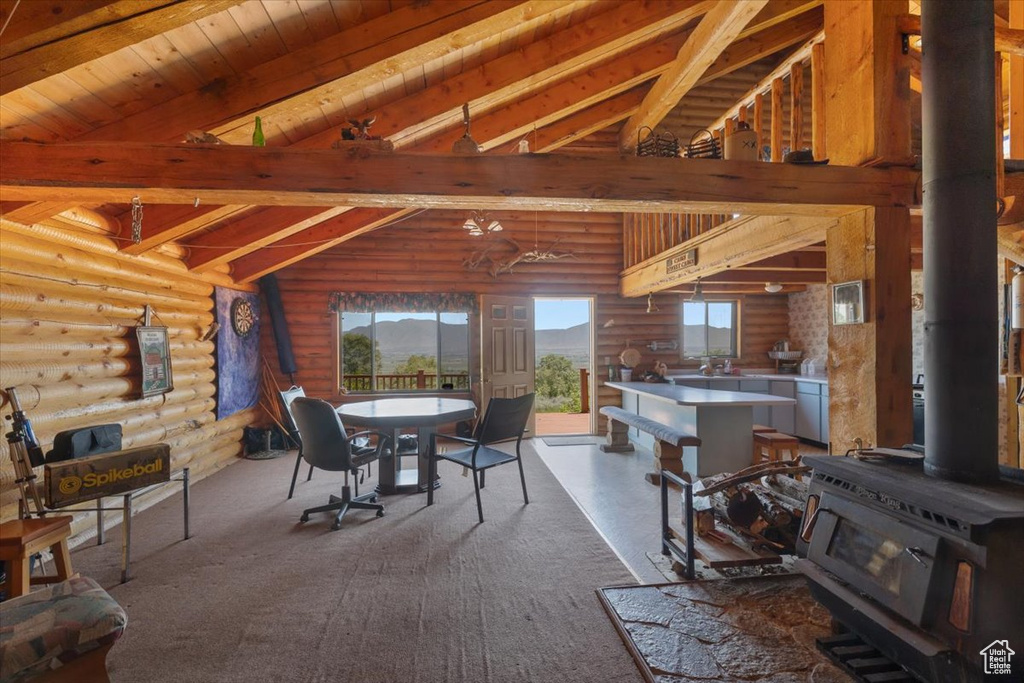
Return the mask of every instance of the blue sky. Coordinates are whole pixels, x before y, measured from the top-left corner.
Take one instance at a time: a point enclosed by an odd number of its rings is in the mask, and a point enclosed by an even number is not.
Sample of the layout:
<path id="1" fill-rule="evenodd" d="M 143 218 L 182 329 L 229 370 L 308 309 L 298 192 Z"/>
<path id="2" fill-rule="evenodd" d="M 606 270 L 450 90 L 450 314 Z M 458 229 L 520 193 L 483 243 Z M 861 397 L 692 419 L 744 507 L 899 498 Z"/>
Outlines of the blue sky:
<path id="1" fill-rule="evenodd" d="M 589 299 L 535 299 L 535 329 L 541 330 L 546 329 L 566 329 L 589 321 Z"/>

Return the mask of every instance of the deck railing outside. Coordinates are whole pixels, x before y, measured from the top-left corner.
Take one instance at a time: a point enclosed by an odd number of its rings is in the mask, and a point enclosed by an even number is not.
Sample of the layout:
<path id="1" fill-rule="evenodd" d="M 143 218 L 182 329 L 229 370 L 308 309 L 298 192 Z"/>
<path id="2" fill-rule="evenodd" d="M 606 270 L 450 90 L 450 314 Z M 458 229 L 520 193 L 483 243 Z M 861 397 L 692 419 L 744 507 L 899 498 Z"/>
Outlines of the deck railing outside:
<path id="1" fill-rule="evenodd" d="M 421 370 L 416 373 L 396 374 L 378 374 L 374 383 L 374 377 L 368 374 L 364 375 L 345 375 L 341 384 L 349 391 L 405 391 L 449 389 L 456 390 L 469 390 L 469 373 L 448 373 L 440 375 L 440 387 L 438 381 L 438 375 L 434 373 L 428 373 Z"/>

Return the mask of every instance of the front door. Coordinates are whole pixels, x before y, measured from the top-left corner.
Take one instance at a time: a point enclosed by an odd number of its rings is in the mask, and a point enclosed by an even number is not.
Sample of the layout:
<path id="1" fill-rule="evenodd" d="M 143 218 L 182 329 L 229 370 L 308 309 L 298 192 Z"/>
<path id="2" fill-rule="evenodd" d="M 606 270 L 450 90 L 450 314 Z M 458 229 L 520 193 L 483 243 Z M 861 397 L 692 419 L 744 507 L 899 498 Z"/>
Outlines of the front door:
<path id="1" fill-rule="evenodd" d="M 532 299 L 525 297 L 482 295 L 481 300 L 481 342 L 482 376 L 481 407 L 484 411 L 491 397 L 514 398 L 534 391 L 535 374 Z M 527 428 L 530 435 L 534 434 L 534 419 L 532 414 Z"/>

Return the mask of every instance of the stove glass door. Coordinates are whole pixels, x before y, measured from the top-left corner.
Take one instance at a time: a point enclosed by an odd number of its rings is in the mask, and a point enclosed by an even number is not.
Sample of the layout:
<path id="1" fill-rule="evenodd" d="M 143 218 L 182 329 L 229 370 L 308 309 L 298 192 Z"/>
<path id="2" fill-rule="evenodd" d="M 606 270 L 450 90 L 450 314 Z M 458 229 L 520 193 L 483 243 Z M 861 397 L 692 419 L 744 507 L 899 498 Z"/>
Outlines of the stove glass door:
<path id="1" fill-rule="evenodd" d="M 819 516 L 808 550 L 808 558 L 860 591 L 919 625 L 923 623 L 928 593 L 934 573 L 940 538 L 911 526 L 895 513 L 881 512 L 865 504 L 827 493 L 822 494 Z"/>

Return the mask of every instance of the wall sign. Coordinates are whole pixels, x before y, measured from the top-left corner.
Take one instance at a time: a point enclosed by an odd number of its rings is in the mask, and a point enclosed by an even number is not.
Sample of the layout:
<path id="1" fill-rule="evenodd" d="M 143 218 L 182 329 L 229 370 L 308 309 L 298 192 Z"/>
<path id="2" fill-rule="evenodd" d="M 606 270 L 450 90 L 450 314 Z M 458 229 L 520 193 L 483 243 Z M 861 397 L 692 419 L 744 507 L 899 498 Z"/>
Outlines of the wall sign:
<path id="1" fill-rule="evenodd" d="M 672 256 L 666 259 L 666 269 L 667 275 L 695 265 L 697 262 L 697 250 L 694 248 L 677 255 Z"/>
<path id="2" fill-rule="evenodd" d="M 136 328 L 141 357 L 142 377 L 142 398 L 169 392 L 173 389 L 173 380 L 167 327 L 149 326 L 140 326 Z"/>

